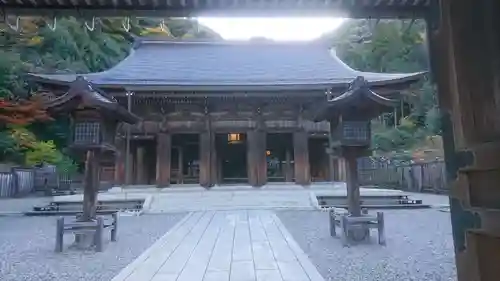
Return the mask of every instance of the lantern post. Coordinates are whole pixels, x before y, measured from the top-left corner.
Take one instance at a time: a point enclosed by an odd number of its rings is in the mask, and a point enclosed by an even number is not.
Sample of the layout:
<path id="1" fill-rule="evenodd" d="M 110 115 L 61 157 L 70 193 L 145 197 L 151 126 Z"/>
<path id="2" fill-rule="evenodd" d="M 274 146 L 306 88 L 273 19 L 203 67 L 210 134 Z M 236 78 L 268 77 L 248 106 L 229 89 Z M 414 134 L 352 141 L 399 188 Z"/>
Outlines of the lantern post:
<path id="1" fill-rule="evenodd" d="M 367 238 L 368 229 L 379 216 L 383 216 L 381 212 L 377 217 L 365 216 L 362 211 L 360 197 L 360 188 L 358 180 L 357 158 L 371 155 L 371 120 L 381 115 L 382 113 L 392 111 L 394 107 L 398 105 L 397 101 L 383 97 L 375 93 L 369 88 L 369 83 L 361 76 L 355 79 L 350 85 L 346 92 L 338 96 L 334 96 L 329 92 L 327 92 L 327 100 L 325 104 L 315 117 L 316 122 L 325 120 L 330 122 L 330 134 L 329 151 L 332 157 L 336 156 L 344 159 L 346 164 L 347 214 L 341 218 L 334 218 L 332 222 L 341 225 L 343 237 L 358 240 L 357 237 Z M 379 229 L 379 239 L 381 234 L 383 235 L 383 230 Z M 383 220 L 381 224 L 383 227 Z"/>
<path id="2" fill-rule="evenodd" d="M 74 154 L 85 156 L 85 165 L 83 211 L 73 224 L 73 228 L 77 224 L 99 222 L 97 216 L 97 196 L 100 183 L 100 163 L 101 155 L 107 151 L 118 152 L 114 143 L 118 124 L 122 122 L 133 124 L 138 122 L 139 118 L 131 113 L 125 108 L 121 107 L 114 98 L 96 88 L 83 77 L 79 76 L 70 85 L 69 89 L 65 94 L 54 99 L 49 100 L 44 103 L 46 110 L 51 114 L 68 114 L 71 118 L 71 134 L 68 146 Z M 94 233 L 75 233 L 75 241 L 77 245 L 86 248 L 99 239 L 94 239 Z"/>

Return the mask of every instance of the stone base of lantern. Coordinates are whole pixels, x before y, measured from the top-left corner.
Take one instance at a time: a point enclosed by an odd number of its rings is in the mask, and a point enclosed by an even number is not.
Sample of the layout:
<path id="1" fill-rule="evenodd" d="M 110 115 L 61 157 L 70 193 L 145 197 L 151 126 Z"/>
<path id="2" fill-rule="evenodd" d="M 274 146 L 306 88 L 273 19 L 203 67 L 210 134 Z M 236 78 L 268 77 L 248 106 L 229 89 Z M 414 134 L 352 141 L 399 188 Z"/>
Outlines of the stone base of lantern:
<path id="1" fill-rule="evenodd" d="M 363 211 L 361 216 L 352 216 L 344 209 L 334 209 L 329 211 L 329 217 L 330 233 L 332 237 L 337 237 L 336 229 L 339 228 L 341 241 L 344 246 L 348 246 L 352 242 L 370 241 L 370 229 L 377 229 L 378 233 L 378 242 L 381 246 L 386 244 L 385 238 L 384 219 L 383 212 L 377 212 L 376 216 L 369 215 L 366 209 Z"/>
<path id="2" fill-rule="evenodd" d="M 82 250 L 94 249 L 98 252 L 103 251 L 104 237 L 104 230 L 109 229 L 110 231 L 111 241 L 117 241 L 118 221 L 118 214 L 115 212 L 111 214 L 111 219 L 106 219 L 102 216 L 98 216 L 97 219 L 90 221 L 77 221 L 65 222 L 64 218 L 62 217 L 57 220 L 56 242 L 55 251 L 58 252 L 63 252 L 63 244 L 64 233 L 69 232 L 73 233 L 75 238 L 74 242 L 71 247 Z"/>

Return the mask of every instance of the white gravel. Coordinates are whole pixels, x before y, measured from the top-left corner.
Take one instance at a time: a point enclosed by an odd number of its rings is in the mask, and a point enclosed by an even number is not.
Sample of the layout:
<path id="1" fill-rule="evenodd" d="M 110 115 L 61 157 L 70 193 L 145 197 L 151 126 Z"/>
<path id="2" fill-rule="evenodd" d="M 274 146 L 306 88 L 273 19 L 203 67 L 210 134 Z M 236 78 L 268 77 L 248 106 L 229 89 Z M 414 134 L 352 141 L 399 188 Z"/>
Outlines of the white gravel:
<path id="1" fill-rule="evenodd" d="M 427 209 L 423 210 L 385 210 L 387 246 L 380 246 L 375 242 L 376 231 L 373 230 L 371 243 L 360 244 L 349 247 L 343 247 L 339 239 L 329 236 L 328 214 L 324 212 L 312 211 L 287 211 L 277 212 L 278 216 L 327 281 L 447 281 L 456 280 L 452 235 L 451 230 L 450 214 L 434 209 Z"/>
<path id="2" fill-rule="evenodd" d="M 123 268 L 131 262 L 180 220 L 185 214 L 180 214 L 150 215 L 127 217 L 120 217 L 120 222 L 117 242 L 109 242 L 109 235 L 106 241 L 104 252 L 99 253 L 88 251 L 83 252 L 73 249 L 65 249 L 63 253 L 54 253 L 56 222 L 56 217 L 0 217 L 0 281 L 109 281 Z M 65 247 L 73 241 L 71 235 L 66 235 L 65 240 Z"/>

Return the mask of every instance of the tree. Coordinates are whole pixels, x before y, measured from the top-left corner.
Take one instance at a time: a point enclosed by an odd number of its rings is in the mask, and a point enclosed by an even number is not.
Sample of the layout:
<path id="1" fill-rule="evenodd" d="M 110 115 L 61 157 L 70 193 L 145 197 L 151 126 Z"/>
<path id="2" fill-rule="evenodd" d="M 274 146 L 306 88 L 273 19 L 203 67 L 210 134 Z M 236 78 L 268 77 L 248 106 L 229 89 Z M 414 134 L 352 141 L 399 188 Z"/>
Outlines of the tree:
<path id="1" fill-rule="evenodd" d="M 21 124 L 36 135 L 36 139 L 42 141 L 51 141 L 61 150 L 66 142 L 66 138 L 69 132 L 69 122 L 67 117 L 55 117 L 53 122 L 38 122 L 45 120 L 38 103 L 31 101 L 26 93 L 30 92 L 28 86 L 22 78 L 22 74 L 26 72 L 51 73 L 83 73 L 104 71 L 119 63 L 128 53 L 136 36 L 160 35 L 180 38 L 185 36 L 221 39 L 219 35 L 207 28 L 200 25 L 195 20 L 181 19 L 164 19 L 164 29 L 159 29 L 162 19 L 130 19 L 130 30 L 126 31 L 122 28 L 122 19 L 95 19 L 95 30 L 88 30 L 81 19 L 76 19 L 72 17 L 57 18 L 56 30 L 51 29 L 45 21 L 37 19 L 23 19 L 20 23 L 20 29 L 15 32 L 0 22 L 0 69 L 0 97 L 4 103 L 0 108 L 0 160 L 14 159 L 18 162 L 24 162 L 26 150 L 16 151 L 16 141 L 12 136 L 12 131 L 8 125 Z"/>
<path id="2" fill-rule="evenodd" d="M 0 98 L 0 125 L 6 126 L 7 125 L 27 125 L 37 121 L 47 121 L 52 119 L 47 115 L 40 102 L 36 100 L 20 100 L 16 101 L 8 100 Z"/>
<path id="3" fill-rule="evenodd" d="M 355 69 L 363 71 L 380 72 L 397 72 L 402 73 L 423 71 L 428 69 L 428 53 L 425 39 L 426 29 L 425 22 L 421 21 L 414 22 L 398 20 L 382 20 L 376 24 L 371 20 L 350 20 L 330 34 L 325 35 L 324 40 L 331 42 L 339 57 L 349 65 Z M 387 113 L 382 116 L 383 123 L 389 126 L 374 126 L 373 147 L 380 151 L 399 151 L 411 149 L 422 145 L 428 137 L 440 133 L 439 114 L 437 107 L 435 90 L 430 81 L 426 80 L 401 93 L 402 106 L 392 113 Z"/>

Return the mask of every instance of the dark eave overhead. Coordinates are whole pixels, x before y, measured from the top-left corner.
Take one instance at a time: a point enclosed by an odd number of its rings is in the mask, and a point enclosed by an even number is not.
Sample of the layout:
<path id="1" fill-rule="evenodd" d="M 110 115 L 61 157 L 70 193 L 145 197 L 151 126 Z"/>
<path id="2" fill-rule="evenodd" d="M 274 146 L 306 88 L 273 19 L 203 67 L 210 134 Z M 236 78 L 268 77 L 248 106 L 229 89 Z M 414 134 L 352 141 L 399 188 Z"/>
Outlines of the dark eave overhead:
<path id="1" fill-rule="evenodd" d="M 282 90 L 342 88 L 348 86 L 357 76 L 363 76 L 371 87 L 386 87 L 408 85 L 421 79 L 423 72 L 406 74 L 396 73 L 380 73 L 362 72 L 354 70 L 341 61 L 331 50 L 320 42 L 296 42 L 248 41 L 242 42 L 220 41 L 213 42 L 201 41 L 182 41 L 153 38 L 144 38 L 139 40 L 129 56 L 116 66 L 104 72 L 85 74 L 28 74 L 29 79 L 41 83 L 66 85 L 75 80 L 78 75 L 82 75 L 93 84 L 104 89 L 111 88 L 135 91 L 158 91 L 181 90 L 187 91 L 230 90 Z"/>
<path id="2" fill-rule="evenodd" d="M 22 15 L 45 15 L 51 16 L 55 14 L 61 15 L 111 17 L 121 16 L 170 17 L 180 17 L 205 15 L 216 16 L 291 16 L 296 15 L 300 16 L 309 15 L 341 16 L 357 18 L 378 17 L 382 18 L 395 17 L 403 17 L 412 18 L 424 16 L 433 0 L 284 0 L 241 0 L 145 0 L 101 0 L 97 1 L 87 0 L 56 1 L 52 0 L 0 0 L 0 6 L 6 13 Z"/>

